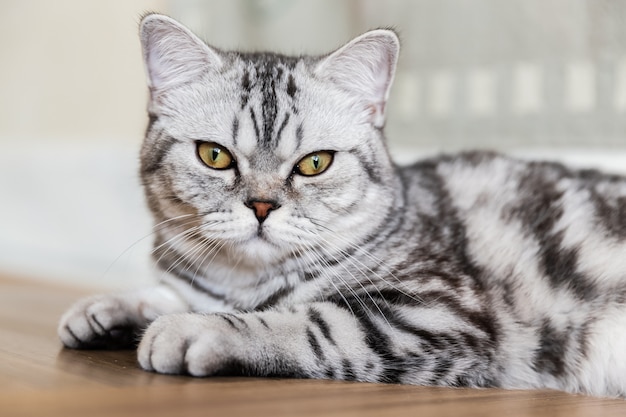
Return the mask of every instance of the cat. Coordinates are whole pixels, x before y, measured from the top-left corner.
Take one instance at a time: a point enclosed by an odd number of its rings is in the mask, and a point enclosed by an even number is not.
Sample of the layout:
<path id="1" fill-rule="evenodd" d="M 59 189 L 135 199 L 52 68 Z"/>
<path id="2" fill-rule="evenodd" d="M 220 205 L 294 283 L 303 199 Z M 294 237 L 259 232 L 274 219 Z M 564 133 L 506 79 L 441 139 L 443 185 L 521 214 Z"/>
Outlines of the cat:
<path id="1" fill-rule="evenodd" d="M 389 29 L 369 30 L 328 55 L 295 57 L 272 53 L 223 51 L 207 45 L 177 21 L 163 15 L 149 14 L 141 20 L 140 33 L 149 87 L 149 123 L 141 152 L 141 177 L 155 224 L 154 260 L 159 281 L 153 288 L 85 298 L 67 310 L 57 328 L 61 341 L 68 348 L 117 348 L 137 345 L 138 364 L 145 370 L 169 374 L 278 376 L 461 387 L 546 388 L 593 395 L 623 397 L 626 393 L 626 178 L 587 170 L 574 170 L 557 163 L 522 161 L 484 150 L 429 158 L 401 168 L 390 159 L 383 134 L 386 106 L 399 52 L 398 36 Z"/>

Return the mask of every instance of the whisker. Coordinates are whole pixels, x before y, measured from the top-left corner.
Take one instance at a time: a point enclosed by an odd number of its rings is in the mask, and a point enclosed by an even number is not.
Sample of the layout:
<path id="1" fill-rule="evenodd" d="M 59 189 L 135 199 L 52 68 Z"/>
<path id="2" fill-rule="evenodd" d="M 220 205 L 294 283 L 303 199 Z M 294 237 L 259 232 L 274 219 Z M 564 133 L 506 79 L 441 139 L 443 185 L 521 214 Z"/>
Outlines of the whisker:
<path id="1" fill-rule="evenodd" d="M 123 250 L 108 266 L 103 273 L 103 276 L 106 276 L 117 262 L 134 247 L 147 238 L 152 236 L 156 233 L 164 229 L 166 223 L 177 220 L 181 218 L 191 216 L 195 216 L 195 214 L 186 214 L 165 220 L 153 226 L 151 232 L 143 236 L 136 240 Z M 159 229 L 162 225 L 163 228 Z"/>
<path id="2" fill-rule="evenodd" d="M 185 230 L 179 233 L 174 236 L 153 249 L 152 253 L 155 254 L 163 248 L 167 248 L 164 250 L 156 261 L 157 265 L 161 260 L 161 259 L 175 249 L 174 246 L 188 238 L 199 230 L 199 226 L 196 226 Z"/>
<path id="3" fill-rule="evenodd" d="M 205 247 L 196 257 L 197 265 L 195 270 L 193 274 L 194 280 L 198 273 L 201 267 L 206 263 L 207 266 L 211 264 L 215 258 L 215 257 L 224 246 L 224 243 L 214 239 L 207 239 Z M 207 258 L 212 255 L 214 256 L 209 261 L 207 264 Z"/>
<path id="4" fill-rule="evenodd" d="M 155 247 L 152 251 L 152 254 L 158 250 L 162 247 L 168 245 L 172 243 L 177 239 L 184 235 L 189 234 L 188 238 L 189 237 L 198 231 L 201 231 L 207 224 L 205 223 L 188 229 L 174 236 L 166 241 Z M 183 225 L 193 224 L 195 221 L 191 222 L 185 223 Z M 220 223 L 216 221 L 209 224 L 215 224 Z"/>
<path id="5" fill-rule="evenodd" d="M 297 264 L 298 270 L 303 271 L 307 269 L 307 266 L 302 258 L 303 253 L 295 248 L 290 246 L 289 250 L 291 254 L 291 259 Z M 317 282 L 314 282 L 315 287 L 316 286 L 320 299 L 324 299 L 325 297 L 321 287 Z"/>
<path id="6" fill-rule="evenodd" d="M 343 293 L 336 285 L 333 279 L 329 274 L 325 267 L 329 266 L 327 262 L 314 251 L 306 251 L 306 250 L 302 252 L 308 257 L 310 262 L 314 265 L 319 266 L 319 269 L 324 279 L 332 285 L 336 292 L 342 299 L 354 317 L 356 317 L 355 313 L 351 306 L 351 305 L 345 297 Z M 353 289 L 346 285 L 346 288 L 351 292 L 353 297 L 359 302 L 366 312 L 368 309 L 364 303 L 359 296 L 355 293 Z M 336 277 L 340 280 L 342 278 Z"/>
<path id="7" fill-rule="evenodd" d="M 378 303 L 373 297 L 365 286 L 343 262 L 338 261 L 337 264 L 351 277 L 353 282 L 357 284 L 364 292 L 385 322 L 390 326 L 388 321 Z M 349 254 L 344 258 L 349 261 L 358 271 L 372 286 L 378 292 L 381 297 L 381 300 L 390 308 L 387 300 L 383 297 L 378 288 L 370 278 L 363 271 L 358 265 L 354 263 Z M 344 284 L 347 289 L 353 292 L 353 294 L 361 303 L 362 307 L 367 310 L 369 310 L 364 301 L 359 297 L 357 292 L 338 274 L 335 274 Z M 314 252 L 320 257 L 318 258 L 323 259 L 326 265 L 327 269 L 331 268 L 330 264 L 324 259 L 329 257 L 337 260 L 335 257 L 328 253 L 320 253 Z M 316 232 L 304 229 L 300 229 L 311 234 L 323 240 L 330 245 L 325 239 Z"/>
<path id="8" fill-rule="evenodd" d="M 193 246 L 183 253 L 179 255 L 178 259 L 170 265 L 163 273 L 170 273 L 176 268 L 184 262 L 185 262 L 183 269 L 188 270 L 194 264 L 192 261 L 197 255 L 206 249 L 205 247 L 206 243 L 210 241 L 210 237 L 203 237 L 197 241 Z M 192 286 L 195 281 L 196 275 L 194 274 L 190 283 Z"/>
<path id="9" fill-rule="evenodd" d="M 376 271 L 355 257 L 343 250 L 335 246 L 339 250 L 348 258 L 353 259 L 365 268 L 377 278 L 397 290 L 402 294 L 410 298 L 419 303 L 423 303 L 423 300 L 407 291 L 411 291 L 405 286 L 407 285 L 393 273 L 393 268 L 380 259 L 376 257 L 369 252 L 364 250 L 356 244 L 347 239 L 326 226 L 312 219 L 310 219 L 313 224 L 322 228 L 351 247 L 353 247 L 372 261 L 380 266 L 383 266 L 388 272 L 390 276 L 396 283 L 396 285 Z M 331 245 L 331 243 L 320 235 L 319 236 L 325 243 Z M 399 288 L 398 284 L 406 289 Z"/>

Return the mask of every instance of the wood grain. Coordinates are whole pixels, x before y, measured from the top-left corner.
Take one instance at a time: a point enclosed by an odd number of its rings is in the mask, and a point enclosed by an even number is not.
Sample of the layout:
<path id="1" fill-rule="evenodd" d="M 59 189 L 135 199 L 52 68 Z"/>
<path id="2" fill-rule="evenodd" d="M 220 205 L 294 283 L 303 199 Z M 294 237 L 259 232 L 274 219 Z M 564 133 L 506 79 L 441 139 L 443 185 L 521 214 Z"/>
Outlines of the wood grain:
<path id="1" fill-rule="evenodd" d="M 550 391 L 516 391 L 453 389 L 328 381 L 242 378 L 197 378 L 159 375 L 142 371 L 136 366 L 135 351 L 66 350 L 62 348 L 56 336 L 56 323 L 63 310 L 86 292 L 70 288 L 63 288 L 21 280 L 0 278 L 0 416 L 135 416 L 139 415 L 162 416 L 317 416 L 370 416 L 403 415 L 501 417 L 535 416 L 566 417 L 589 416 L 626 416 L 626 401 L 576 396 Z"/>

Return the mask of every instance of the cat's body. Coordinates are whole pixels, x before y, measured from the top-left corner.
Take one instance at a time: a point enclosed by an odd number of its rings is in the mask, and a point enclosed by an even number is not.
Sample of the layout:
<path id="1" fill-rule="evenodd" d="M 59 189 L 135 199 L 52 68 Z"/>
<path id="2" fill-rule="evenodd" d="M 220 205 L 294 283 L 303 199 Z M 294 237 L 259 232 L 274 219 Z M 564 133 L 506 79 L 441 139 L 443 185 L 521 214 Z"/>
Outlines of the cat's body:
<path id="1" fill-rule="evenodd" d="M 151 86 L 150 123 L 142 151 L 142 177 L 157 226 L 154 258 L 160 269 L 158 287 L 130 293 L 93 297 L 80 302 L 65 314 L 58 329 L 62 340 L 69 347 L 110 346 L 130 342 L 128 337 L 149 324 L 137 352 L 142 368 L 168 373 L 273 375 L 474 387 L 549 388 L 611 396 L 626 396 L 626 179 L 590 171 L 574 171 L 557 164 L 518 161 L 495 154 L 478 152 L 435 158 L 402 168 L 391 163 L 382 136 L 384 109 L 398 51 L 397 36 L 387 30 L 370 31 L 329 56 L 292 58 L 273 54 L 224 53 L 208 47 L 171 19 L 151 14 L 142 21 L 142 38 Z"/>

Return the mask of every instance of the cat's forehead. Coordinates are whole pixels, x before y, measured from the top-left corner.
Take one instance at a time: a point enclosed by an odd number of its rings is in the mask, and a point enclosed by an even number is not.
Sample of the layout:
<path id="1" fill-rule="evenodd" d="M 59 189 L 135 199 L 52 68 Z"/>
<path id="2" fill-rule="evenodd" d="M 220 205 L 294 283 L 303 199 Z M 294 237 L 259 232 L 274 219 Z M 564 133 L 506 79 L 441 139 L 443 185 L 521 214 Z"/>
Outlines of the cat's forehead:
<path id="1" fill-rule="evenodd" d="M 174 115 L 169 118 L 168 129 L 173 137 L 215 142 L 230 149 L 238 160 L 243 163 L 243 159 L 250 161 L 250 165 L 259 160 L 269 169 L 291 163 L 309 153 L 321 150 L 339 150 L 356 146 L 349 139 L 354 136 L 354 128 L 347 102 L 336 87 L 315 77 L 312 70 L 316 57 L 292 57 L 267 53 L 254 53 L 246 54 L 232 53 L 227 69 L 219 75 L 214 74 L 185 86 L 166 97 L 168 114 Z"/>
<path id="2" fill-rule="evenodd" d="M 305 119 L 304 115 L 311 115 L 303 96 L 307 88 L 307 71 L 302 59 L 269 53 L 253 53 L 239 55 L 235 73 L 231 78 L 238 96 L 238 105 L 233 116 L 232 139 L 237 149 L 248 155 L 264 154 L 266 159 L 287 159 L 298 151 L 304 139 Z"/>
<path id="3" fill-rule="evenodd" d="M 272 79 L 280 81 L 287 74 L 291 72 L 297 71 L 300 65 L 311 59 L 305 56 L 299 57 L 285 55 L 269 52 L 258 52 L 244 53 L 238 52 L 231 55 L 233 59 L 233 65 L 239 68 L 242 72 L 246 72 L 254 78 L 249 81 Z"/>
<path id="4" fill-rule="evenodd" d="M 234 78 L 230 78 L 239 92 L 241 109 L 260 107 L 261 116 L 265 117 L 262 122 L 270 123 L 274 122 L 278 112 L 299 113 L 298 99 L 307 76 L 305 66 L 302 59 L 270 53 L 250 53 L 239 55 L 235 65 L 236 69 Z M 271 131 L 263 131 L 265 141 L 270 140 Z"/>

